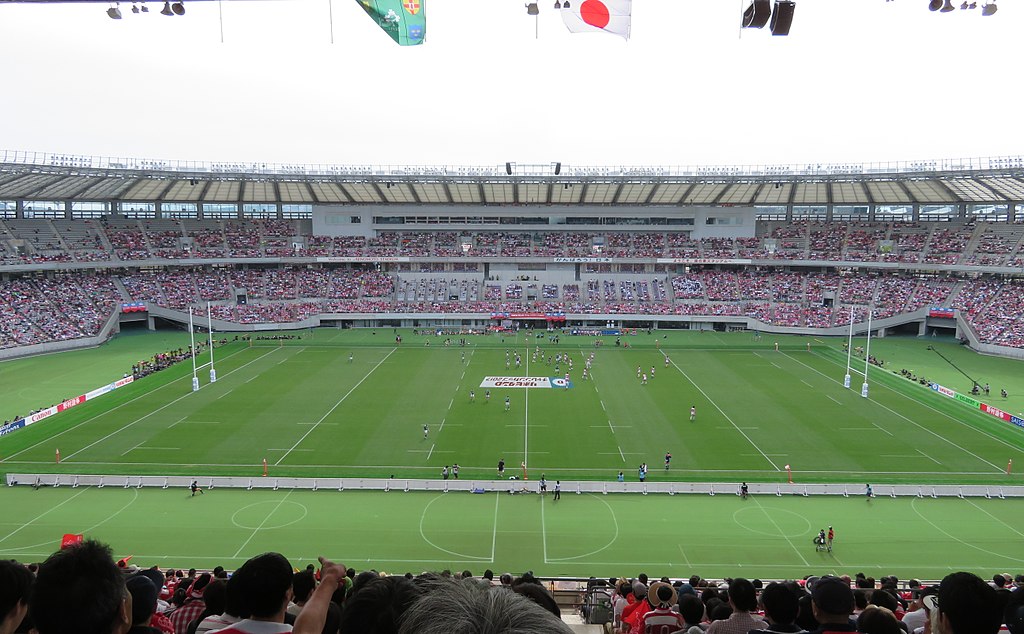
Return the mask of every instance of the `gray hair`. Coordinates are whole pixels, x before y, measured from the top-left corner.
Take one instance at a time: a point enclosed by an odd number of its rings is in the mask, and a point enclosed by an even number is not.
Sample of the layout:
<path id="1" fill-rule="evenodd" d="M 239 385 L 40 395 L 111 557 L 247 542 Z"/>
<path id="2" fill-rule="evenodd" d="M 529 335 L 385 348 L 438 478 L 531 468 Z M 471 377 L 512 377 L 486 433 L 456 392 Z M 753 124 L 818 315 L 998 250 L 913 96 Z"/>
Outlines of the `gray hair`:
<path id="1" fill-rule="evenodd" d="M 523 596 L 502 587 L 486 587 L 473 582 L 450 581 L 429 584 L 421 598 L 406 611 L 398 634 L 573 634 L 568 625 L 532 601 Z"/>

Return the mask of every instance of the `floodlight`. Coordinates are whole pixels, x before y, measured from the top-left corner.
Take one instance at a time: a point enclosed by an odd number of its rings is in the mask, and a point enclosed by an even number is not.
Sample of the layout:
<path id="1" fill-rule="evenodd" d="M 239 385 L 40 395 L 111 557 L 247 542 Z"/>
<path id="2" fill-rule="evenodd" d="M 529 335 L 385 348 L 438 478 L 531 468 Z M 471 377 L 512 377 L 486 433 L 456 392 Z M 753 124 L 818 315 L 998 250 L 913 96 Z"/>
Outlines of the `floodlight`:
<path id="1" fill-rule="evenodd" d="M 132 11 L 132 13 L 136 14 L 140 13 L 140 10 L 138 6 L 133 3 L 131 11 Z"/>
<path id="2" fill-rule="evenodd" d="M 164 6 L 160 13 L 166 16 L 173 16 L 174 14 L 171 9 L 169 1 L 165 0 Z"/>
<path id="3" fill-rule="evenodd" d="M 143 2 L 141 6 L 141 12 L 146 13 L 150 12 L 149 11 L 149 9 Z"/>
<path id="4" fill-rule="evenodd" d="M 571 6 L 569 0 L 565 0 L 563 3 L 563 8 L 567 9 L 571 8 Z"/>
<path id="5" fill-rule="evenodd" d="M 942 0 L 930 0 L 928 7 L 931 12 L 937 11 L 941 8 L 943 3 Z"/>
<path id="6" fill-rule="evenodd" d="M 109 18 L 117 20 L 122 19 L 122 15 L 119 9 L 115 6 L 108 8 L 106 12 Z"/>
<path id="7" fill-rule="evenodd" d="M 180 16 L 185 14 L 185 10 L 183 2 L 179 0 L 179 1 L 172 4 L 171 7 L 173 13 Z"/>
<path id="8" fill-rule="evenodd" d="M 962 3 L 960 7 L 961 10 L 967 10 L 969 5 L 968 4 L 966 1 Z"/>
<path id="9" fill-rule="evenodd" d="M 996 13 L 998 9 L 995 2 L 991 2 L 982 6 L 982 16 L 990 16 Z"/>
<path id="10" fill-rule="evenodd" d="M 554 7 L 554 9 L 561 9 L 562 7 L 560 0 L 555 0 Z"/>
<path id="11" fill-rule="evenodd" d="M 951 0 L 945 0 L 945 4 L 941 7 L 940 12 L 950 12 L 955 10 L 955 7 L 952 5 Z"/>
<path id="12" fill-rule="evenodd" d="M 535 16 L 539 15 L 539 8 L 537 2 L 533 2 L 525 5 L 526 6 L 528 15 Z"/>

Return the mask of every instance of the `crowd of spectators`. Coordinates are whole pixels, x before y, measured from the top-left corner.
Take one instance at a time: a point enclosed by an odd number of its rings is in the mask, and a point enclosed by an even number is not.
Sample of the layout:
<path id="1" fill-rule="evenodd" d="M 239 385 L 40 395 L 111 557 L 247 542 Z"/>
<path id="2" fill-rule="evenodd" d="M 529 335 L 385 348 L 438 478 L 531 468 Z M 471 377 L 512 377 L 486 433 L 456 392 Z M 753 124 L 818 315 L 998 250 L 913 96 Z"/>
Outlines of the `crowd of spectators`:
<path id="1" fill-rule="evenodd" d="M 114 560 L 109 547 L 89 539 L 51 555 L 45 562 L 26 566 L 11 560 L 0 561 L 0 634 L 34 631 L 38 634 L 62 634 L 73 631 L 100 634 L 284 633 L 341 634 L 559 634 L 572 632 L 552 591 L 529 571 L 521 575 L 445 571 L 389 575 L 371 570 L 360 571 L 320 558 L 319 571 L 313 563 L 300 571 L 284 556 L 273 551 L 252 557 L 230 576 L 221 566 L 210 572 L 137 568 Z M 953 572 L 929 587 L 913 579 L 903 584 L 895 577 L 808 576 L 801 579 L 767 582 L 737 577 L 714 582 L 694 575 L 686 579 L 614 578 L 589 580 L 579 611 L 586 623 L 599 624 L 615 634 L 765 634 L 769 632 L 860 632 L 867 634 L 996 634 L 1002 627 L 1011 634 L 1024 634 L 1024 576 L 995 575 L 990 583 L 969 572 Z"/>

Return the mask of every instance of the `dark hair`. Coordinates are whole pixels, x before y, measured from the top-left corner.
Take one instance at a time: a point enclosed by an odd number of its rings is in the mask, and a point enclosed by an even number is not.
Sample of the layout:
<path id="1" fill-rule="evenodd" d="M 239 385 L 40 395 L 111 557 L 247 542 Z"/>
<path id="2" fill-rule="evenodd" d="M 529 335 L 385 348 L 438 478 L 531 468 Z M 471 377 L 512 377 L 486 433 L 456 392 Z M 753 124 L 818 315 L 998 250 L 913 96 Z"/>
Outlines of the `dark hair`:
<path id="1" fill-rule="evenodd" d="M 679 608 L 679 612 L 687 625 L 696 625 L 700 623 L 704 615 L 705 607 L 702 601 L 693 594 L 688 593 L 680 596 L 678 602 Z"/>
<path id="2" fill-rule="evenodd" d="M 797 596 L 787 587 L 779 583 L 772 582 L 762 591 L 761 600 L 766 615 L 770 617 L 773 622 L 783 624 L 792 624 L 796 619 L 799 609 Z"/>
<path id="3" fill-rule="evenodd" d="M 938 597 L 940 614 L 947 618 L 953 634 L 982 634 L 998 632 L 1002 623 L 1003 610 L 995 590 L 976 575 L 966 572 L 957 572 L 946 576 L 940 584 Z"/>
<path id="4" fill-rule="evenodd" d="M 556 602 L 549 592 L 541 585 L 533 583 L 521 583 L 513 586 L 513 591 L 526 597 L 557 617 L 561 619 L 561 611 Z"/>
<path id="5" fill-rule="evenodd" d="M 406 611 L 421 595 L 415 584 L 404 577 L 377 577 L 367 582 L 346 601 L 341 617 L 341 632 L 358 632 L 368 634 L 397 634 L 402 617 Z"/>
<path id="6" fill-rule="evenodd" d="M 798 599 L 799 610 L 795 624 L 801 628 L 808 631 L 814 630 L 818 628 L 819 624 L 813 614 L 812 599 L 810 593 L 806 593 Z"/>
<path id="7" fill-rule="evenodd" d="M 33 577 L 31 572 L 25 567 L 15 562 L 7 560 L 0 560 L 0 621 L 7 617 L 19 604 L 25 604 L 29 602 Z"/>
<path id="8" fill-rule="evenodd" d="M 494 575 L 493 571 L 489 569 L 486 569 L 483 574 L 483 578 L 488 580 L 489 581 L 493 581 Z"/>
<path id="9" fill-rule="evenodd" d="M 1016 590 L 1018 591 L 1011 592 L 1004 610 L 1004 622 L 1011 634 L 1024 634 L 1024 591 Z"/>
<path id="10" fill-rule="evenodd" d="M 300 601 L 307 601 L 315 588 L 316 584 L 314 573 L 308 570 L 304 570 L 293 575 L 292 580 L 293 600 L 297 602 Z"/>
<path id="11" fill-rule="evenodd" d="M 292 567 L 286 558 L 280 553 L 271 552 L 259 555 L 248 560 L 232 575 L 232 581 L 236 579 L 243 594 L 243 606 L 251 617 L 266 618 L 277 614 L 285 605 L 285 601 L 292 582 Z"/>
<path id="12" fill-rule="evenodd" d="M 206 616 L 223 614 L 226 606 L 227 584 L 227 579 L 216 579 L 207 585 L 203 593 L 203 600 L 205 604 L 205 608 L 204 613 Z"/>
<path id="13" fill-rule="evenodd" d="M 710 611 L 709 616 L 712 621 L 723 620 L 728 619 L 733 612 L 732 607 L 727 603 L 719 603 Z"/>
<path id="14" fill-rule="evenodd" d="M 885 590 L 881 589 L 877 589 L 871 592 L 870 599 L 871 604 L 886 608 L 894 612 L 899 609 L 900 605 L 896 598 L 892 594 Z"/>
<path id="15" fill-rule="evenodd" d="M 113 626 L 121 617 L 120 612 L 127 593 L 124 577 L 113 560 L 108 546 L 93 540 L 87 540 L 77 545 L 54 553 L 40 567 L 30 599 L 30 616 L 39 634 L 60 634 L 74 631 L 78 634 L 109 634 Z"/>
<path id="16" fill-rule="evenodd" d="M 729 584 L 728 593 L 728 597 L 732 604 L 737 610 L 750 612 L 757 609 L 757 598 L 756 591 L 753 585 L 749 580 L 742 578 L 736 578 Z"/>
<path id="17" fill-rule="evenodd" d="M 245 606 L 243 590 L 235 574 L 227 580 L 224 613 L 241 618 L 247 618 L 250 616 Z"/>
<path id="18" fill-rule="evenodd" d="M 877 604 L 873 604 L 863 611 L 857 618 L 857 631 L 870 634 L 903 634 L 903 631 L 893 613 L 886 608 L 879 607 Z"/>
<path id="19" fill-rule="evenodd" d="M 854 591 L 854 601 L 855 609 L 862 610 L 866 608 L 869 603 L 869 596 L 872 592 L 865 589 L 858 589 Z"/>

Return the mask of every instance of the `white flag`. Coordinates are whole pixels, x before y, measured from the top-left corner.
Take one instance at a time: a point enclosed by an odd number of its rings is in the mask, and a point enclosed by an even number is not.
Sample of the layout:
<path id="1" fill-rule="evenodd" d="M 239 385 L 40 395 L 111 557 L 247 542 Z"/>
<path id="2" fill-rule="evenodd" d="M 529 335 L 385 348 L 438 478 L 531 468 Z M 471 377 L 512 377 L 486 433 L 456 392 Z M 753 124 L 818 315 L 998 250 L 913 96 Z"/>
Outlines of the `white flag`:
<path id="1" fill-rule="evenodd" d="M 621 36 L 628 39 L 630 34 L 631 18 L 631 6 L 632 0 L 571 0 L 565 4 L 570 7 L 561 9 L 562 17 L 569 31 L 574 33 L 602 31 Z"/>

